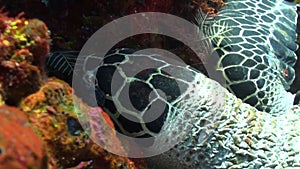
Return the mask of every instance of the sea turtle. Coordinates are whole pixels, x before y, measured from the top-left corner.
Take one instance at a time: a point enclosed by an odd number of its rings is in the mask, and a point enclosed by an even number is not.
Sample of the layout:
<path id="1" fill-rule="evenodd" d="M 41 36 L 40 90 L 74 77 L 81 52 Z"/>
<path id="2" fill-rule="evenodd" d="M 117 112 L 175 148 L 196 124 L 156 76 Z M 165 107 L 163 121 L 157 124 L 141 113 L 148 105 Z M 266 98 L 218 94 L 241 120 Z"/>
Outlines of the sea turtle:
<path id="1" fill-rule="evenodd" d="M 239 98 L 260 110 L 272 113 L 283 112 L 292 106 L 294 101 L 294 96 L 286 91 L 294 79 L 295 73 L 292 67 L 296 61 L 296 56 L 295 51 L 299 47 L 296 43 L 296 5 L 286 1 L 268 1 L 264 0 L 258 1 L 249 0 L 245 1 L 236 0 L 226 1 L 225 5 L 215 17 L 210 17 L 206 18 L 201 28 L 215 46 L 220 58 L 218 65 L 218 69 L 222 71 L 227 83 L 227 88 Z M 107 54 L 104 64 L 108 60 L 111 65 L 102 67 L 98 71 L 97 77 L 99 84 L 96 88 L 100 106 L 108 107 L 108 111 L 112 114 L 116 113 L 115 107 L 109 98 L 111 97 L 110 86 L 112 75 L 123 59 L 128 61 L 135 51 L 131 49 L 117 49 Z M 72 73 L 78 52 L 74 51 L 56 52 L 52 53 L 48 60 L 48 68 L 58 70 L 63 73 L 69 78 Z M 145 94 L 149 94 L 145 88 L 141 89 L 141 85 L 131 79 L 135 84 L 136 90 L 143 90 L 143 92 L 136 93 L 130 96 L 133 100 L 133 104 L 140 110 L 147 107 L 147 99 Z M 171 91 L 167 94 L 172 99 L 166 101 L 168 104 L 173 98 L 172 94 L 179 98 L 180 93 L 172 83 L 169 77 L 164 77 L 163 82 L 154 87 L 165 88 Z M 120 116 L 119 119 L 115 119 L 115 123 L 124 123 L 127 127 L 133 125 L 134 130 L 142 130 L 140 125 L 131 123 Z M 161 125 L 153 124 L 156 132 L 161 128 L 162 122 L 157 122 Z M 150 59 L 154 55 L 146 54 L 142 57 Z M 149 70 L 148 74 L 154 73 L 156 70 Z M 146 76 L 144 71 L 144 74 L 141 73 L 137 76 Z M 183 78 L 194 78 L 192 77 L 183 76 Z M 221 31 L 225 31 L 225 33 L 217 33 Z M 121 78 L 128 80 L 125 76 Z M 121 124 L 117 127 L 123 128 Z M 155 75 L 160 76 L 156 71 Z M 104 94 L 109 97 L 104 98 Z M 113 118 L 117 118 L 114 114 Z M 135 88 L 131 87 L 132 91 Z M 230 29 L 223 29 L 227 27 Z M 127 63 L 123 61 L 122 64 Z M 164 116 L 159 118 L 165 118 Z"/>
<path id="2" fill-rule="evenodd" d="M 298 48 L 296 41 L 297 36 L 296 32 L 297 14 L 295 4 L 284 0 L 227 0 L 226 4 L 214 18 L 207 18 L 207 34 L 213 37 L 213 41 L 220 56 L 219 69 L 222 70 L 227 82 L 227 88 L 238 97 L 260 110 L 272 113 L 281 112 L 290 108 L 293 103 L 293 96 L 285 91 L 289 88 L 295 77 L 295 73 L 293 68 L 297 59 L 295 52 Z M 214 37 L 215 30 L 221 29 L 225 23 L 231 28 L 225 35 Z"/>
<path id="3" fill-rule="evenodd" d="M 207 78 L 200 72 L 189 66 L 176 65 L 160 59 L 159 56 L 147 53 L 143 54 L 136 54 L 130 49 L 118 49 L 111 52 L 106 56 L 103 63 L 96 72 L 97 85 L 105 95 L 104 109 L 109 112 L 119 131 L 129 136 L 136 137 L 151 137 L 162 131 L 167 131 L 175 139 L 181 135 L 180 131 L 188 131 L 182 141 L 169 151 L 154 159 L 156 164 L 181 168 L 271 168 L 300 167 L 300 150 L 298 144 L 300 140 L 299 131 L 296 124 L 300 121 L 299 115 L 300 111 L 297 105 L 293 106 L 294 95 L 286 91 L 296 75 L 292 67 L 296 61 L 295 51 L 299 47 L 296 43 L 296 5 L 283 0 L 227 0 L 224 6 L 216 16 L 206 19 L 203 29 L 216 48 L 220 55 L 219 68 L 223 73 L 226 80 L 228 89 L 238 97 L 253 106 L 244 103 L 215 82 Z M 155 62 L 157 69 L 148 69 L 134 75 L 126 74 L 122 66 L 138 63 L 139 58 L 145 59 L 150 62 Z M 146 111 L 151 108 L 151 103 L 156 104 L 164 103 L 166 106 L 156 120 L 145 122 Z M 220 29 L 226 24 L 230 29 L 224 36 L 213 36 Z M 121 104 L 120 100 L 125 100 L 129 98 L 133 101 L 131 107 Z M 122 98 L 122 91 L 133 91 L 127 98 Z M 113 76 L 118 77 L 116 88 L 112 89 Z M 54 63 L 55 57 L 51 56 L 47 65 Z M 165 158 L 170 162 L 158 163 Z M 164 94 L 160 93 L 157 89 L 164 90 Z M 185 112 L 189 112 L 187 116 L 181 116 Z M 167 145 L 169 140 L 163 140 Z M 128 84 L 128 88 L 123 88 Z"/>

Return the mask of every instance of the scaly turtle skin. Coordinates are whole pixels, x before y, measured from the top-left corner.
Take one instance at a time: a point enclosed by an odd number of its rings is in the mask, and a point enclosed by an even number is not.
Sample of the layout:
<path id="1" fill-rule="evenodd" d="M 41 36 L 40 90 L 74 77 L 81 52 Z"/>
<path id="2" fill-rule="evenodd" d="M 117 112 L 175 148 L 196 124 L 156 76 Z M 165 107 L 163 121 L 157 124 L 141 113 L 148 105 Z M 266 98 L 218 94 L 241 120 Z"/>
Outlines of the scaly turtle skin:
<path id="1" fill-rule="evenodd" d="M 133 54 L 133 51 L 126 49 L 120 49 L 108 54 L 104 60 L 104 64 L 98 68 L 97 77 L 99 87 L 106 95 L 104 106 L 107 112 L 111 114 L 112 118 L 121 132 L 134 137 L 146 137 L 153 136 L 162 131 L 170 134 L 173 139 L 160 141 L 168 144 L 180 137 L 182 133 L 188 132 L 185 138 L 175 147 L 168 152 L 159 156 L 158 161 L 164 158 L 170 160 L 164 164 L 176 163 L 181 168 L 202 168 L 206 169 L 215 168 L 275 168 L 300 167 L 300 150 L 298 144 L 300 140 L 300 129 L 296 126 L 300 122 L 299 115 L 300 110 L 298 106 L 293 107 L 294 96 L 286 91 L 294 78 L 294 71 L 292 67 L 297 59 L 294 52 L 298 47 L 294 42 L 296 37 L 295 29 L 296 17 L 296 6 L 285 1 L 265 0 L 256 1 L 252 0 L 229 0 L 215 18 L 209 18 L 206 23 L 208 25 L 207 34 L 215 45 L 217 50 L 221 54 L 219 69 L 223 70 L 230 91 L 245 101 L 265 112 L 261 112 L 238 99 L 215 82 L 207 78 L 199 72 L 188 66 L 178 65 L 161 60 L 158 56 L 150 54 Z M 156 101 L 167 105 L 158 119 L 151 122 L 145 122 L 146 110 Z M 131 75 L 125 72 L 125 65 L 133 65 L 138 66 L 130 68 L 141 68 L 139 73 Z M 133 108 L 120 102 L 129 99 L 123 97 L 128 84 L 128 90 L 133 92 L 129 95 Z M 155 62 L 156 69 L 145 69 L 145 65 L 139 62 L 139 58 L 144 61 Z M 214 37 L 213 33 L 227 25 L 229 31 Z M 136 119 L 136 123 L 121 116 L 125 112 L 131 119 Z M 115 88 L 111 88 L 114 76 L 118 77 Z M 164 91 L 165 95 L 158 92 L 150 93 L 156 89 Z M 277 113 L 277 115 L 272 115 L 266 112 Z"/>
<path id="2" fill-rule="evenodd" d="M 299 114 L 300 110 L 299 106 L 290 107 L 287 111 L 272 115 L 268 113 L 259 111 L 253 107 L 244 103 L 216 82 L 206 77 L 200 72 L 187 65 L 178 64 L 174 61 L 154 54 L 135 54 L 133 50 L 127 49 L 117 49 L 108 54 L 100 66 L 96 75 L 97 83 L 106 95 L 106 101 L 104 108 L 111 116 L 121 132 L 132 137 L 144 137 L 155 136 L 159 133 L 165 133 L 167 137 L 155 141 L 162 144 L 157 146 L 157 151 L 164 146 L 173 145 L 175 141 L 179 143 L 169 151 L 158 156 L 151 165 L 158 164 L 152 168 L 174 168 L 174 163 L 176 168 L 180 169 L 184 168 L 211 169 L 219 168 L 224 169 L 231 168 L 239 169 L 248 168 L 252 169 L 261 168 L 277 168 L 300 167 L 300 150 L 298 144 L 300 140 L 300 130 L 297 124 L 300 122 Z M 161 114 L 157 119 L 149 123 L 145 122 L 149 113 L 153 117 L 156 109 L 147 113 L 146 109 L 151 109 L 151 105 L 157 108 L 158 102 L 166 105 Z M 130 119 L 126 119 L 124 114 L 130 115 Z M 132 122 L 132 117 L 139 122 Z"/>
<path id="3" fill-rule="evenodd" d="M 144 137 L 155 136 L 160 132 L 162 127 L 169 117 L 174 117 L 182 111 L 189 108 L 184 106 L 186 102 L 193 102 L 193 100 L 188 100 L 187 94 L 193 90 L 195 92 L 193 88 L 197 82 L 196 74 L 200 73 L 189 66 L 176 63 L 176 61 L 169 58 L 164 58 L 158 55 L 146 53 L 140 54 L 134 54 L 135 50 L 124 48 L 117 49 L 108 54 L 103 61 L 103 65 L 99 66 L 98 71 L 96 76 L 99 87 L 105 94 L 106 98 L 104 108 L 111 116 L 119 130 L 125 134 L 134 137 Z"/>
<path id="4" fill-rule="evenodd" d="M 259 110 L 274 113 L 285 111 L 293 105 L 294 100 L 294 96 L 286 91 L 294 80 L 295 74 L 292 67 L 296 61 L 296 55 L 294 51 L 298 48 L 296 42 L 296 20 L 297 16 L 295 4 L 282 0 L 278 1 L 272 0 L 269 1 L 265 0 L 256 1 L 252 0 L 228 0 L 216 17 L 207 19 L 205 25 L 204 31 L 211 39 L 221 57 L 219 61 L 218 68 L 222 71 L 227 82 L 227 88 L 239 98 L 255 107 Z M 52 57 L 53 63 L 57 63 L 55 69 L 60 69 L 70 75 L 72 65 L 64 64 L 57 64 L 63 61 L 66 63 L 74 63 L 74 61 L 69 61 L 62 59 L 67 57 Z M 59 58 L 59 62 L 55 62 L 55 58 Z M 50 68 L 54 66 L 50 64 Z"/>
<path id="5" fill-rule="evenodd" d="M 224 7 L 219 12 L 216 17 L 207 19 L 206 34 L 210 37 L 215 45 L 217 50 L 221 57 L 219 61 L 219 69 L 222 70 L 227 82 L 227 88 L 238 97 L 260 110 L 272 113 L 281 112 L 290 108 L 293 102 L 293 97 L 284 90 L 289 88 L 295 77 L 295 73 L 293 67 L 297 58 L 295 52 L 299 46 L 296 43 L 296 24 L 297 17 L 296 8 L 296 4 L 291 3 L 283 0 L 227 0 Z M 229 28 L 226 34 L 215 36 L 215 30 L 222 29 L 225 25 Z"/>
<path id="6" fill-rule="evenodd" d="M 166 121 L 171 120 L 184 112 L 190 115 L 196 109 L 205 109 L 200 102 L 196 102 L 200 98 L 205 97 L 215 91 L 207 90 L 199 93 L 197 86 L 199 82 L 198 78 L 202 73 L 188 65 L 186 65 L 170 58 L 154 54 L 146 53 L 135 54 L 136 50 L 125 48 L 116 49 L 108 53 L 104 58 L 103 63 L 93 70 L 97 70 L 95 77 L 88 75 L 92 72 L 86 72 L 86 77 L 91 77 L 91 80 L 86 78 L 82 80 L 86 82 L 91 81 L 96 77 L 95 89 L 100 89 L 103 93 L 101 97 L 97 97 L 98 91 L 95 92 L 98 103 L 101 103 L 104 110 L 109 113 L 117 129 L 122 133 L 132 137 L 147 137 L 156 136 L 161 130 Z M 49 57 L 47 65 L 51 68 L 57 69 L 68 76 L 69 72 L 67 66 L 73 65 L 71 56 L 62 53 L 58 55 L 54 54 Z M 100 59 L 92 55 L 86 57 L 86 63 L 96 58 Z M 84 91 L 83 100 L 89 92 Z M 205 123 L 208 127 L 209 120 Z M 105 96 L 104 102 L 102 96 Z M 89 86 L 85 89 L 89 90 Z M 203 115 L 207 118 L 211 117 Z M 76 70 L 74 72 L 76 77 Z M 81 91 L 74 91 L 77 93 Z"/>
<path id="7" fill-rule="evenodd" d="M 193 101 L 197 103 L 204 103 L 200 106 L 207 109 L 194 109 L 192 118 L 194 118 L 193 125 L 188 134 L 182 141 L 169 151 L 149 159 L 150 169 L 164 168 L 187 169 L 185 168 L 206 169 L 277 169 L 288 168 L 292 169 L 300 167 L 300 151 L 299 147 L 300 137 L 300 130 L 299 126 L 300 120 L 300 106 L 296 105 L 288 110 L 279 114 L 274 115 L 264 112 L 257 111 L 254 107 L 244 103 L 215 82 L 203 76 L 199 75 L 198 79 L 201 83 L 197 87 L 199 91 L 204 91 L 211 90 L 214 96 L 203 93 L 204 97 Z M 182 118 L 174 118 L 171 124 L 167 124 L 162 127 L 162 131 L 168 131 L 171 136 L 174 131 L 184 132 L 180 128 L 181 125 L 190 125 L 186 119 L 183 123 Z M 212 98 L 223 98 L 224 102 L 211 102 Z M 204 121 L 209 121 L 214 127 L 208 128 Z M 215 113 L 217 118 L 205 118 L 210 116 L 212 117 Z M 211 133 L 206 136 L 205 133 Z"/>

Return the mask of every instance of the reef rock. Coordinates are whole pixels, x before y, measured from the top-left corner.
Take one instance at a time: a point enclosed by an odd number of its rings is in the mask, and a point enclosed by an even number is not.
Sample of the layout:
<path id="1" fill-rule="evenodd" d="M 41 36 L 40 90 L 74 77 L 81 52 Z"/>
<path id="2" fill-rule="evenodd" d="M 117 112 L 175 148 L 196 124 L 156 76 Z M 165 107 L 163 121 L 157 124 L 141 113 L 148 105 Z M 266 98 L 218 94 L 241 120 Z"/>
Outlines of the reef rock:
<path id="1" fill-rule="evenodd" d="M 113 144 L 117 151 L 124 151 L 114 133 L 101 127 L 101 123 L 107 123 L 112 126 L 112 122 L 107 118 L 97 118 L 98 121 L 93 121 L 93 117 L 104 117 L 99 114 L 105 114 L 101 108 L 90 108 L 86 106 L 77 99 L 80 106 L 80 110 L 75 108 L 73 100 L 74 95 L 73 90 L 67 83 L 56 79 L 49 79 L 38 92 L 29 96 L 22 101 L 21 106 L 22 110 L 26 112 L 30 122 L 38 132 L 46 143 L 51 153 L 58 162 L 59 166 L 65 167 L 74 167 L 77 165 L 86 165 L 85 162 L 89 162 L 89 166 L 102 169 L 111 168 L 135 168 L 134 162 L 126 158 L 120 157 L 110 153 L 105 150 L 90 139 L 87 133 L 88 132 L 92 134 L 100 134 L 98 138 L 101 139 L 105 139 L 112 144 Z M 82 113 L 88 115 L 87 121 L 79 123 L 77 116 L 82 114 L 80 111 L 87 111 L 87 113 Z M 88 125 L 89 131 L 85 131 L 80 125 Z"/>
<path id="2" fill-rule="evenodd" d="M 3 98 L 5 102 L 11 105 L 17 105 L 21 99 L 37 91 L 43 82 L 42 76 L 43 68 L 43 64 L 49 52 L 49 36 L 48 29 L 42 21 L 35 19 L 27 20 L 21 17 L 21 15 L 15 18 L 8 17 L 0 11 L 0 35 L 1 33 L 0 42 L 0 83 L 1 85 Z"/>
<path id="3" fill-rule="evenodd" d="M 47 157 L 44 144 L 31 127 L 24 113 L 16 108 L 3 105 L 0 108 L 0 169 L 33 169 L 40 168 L 47 169 Z"/>

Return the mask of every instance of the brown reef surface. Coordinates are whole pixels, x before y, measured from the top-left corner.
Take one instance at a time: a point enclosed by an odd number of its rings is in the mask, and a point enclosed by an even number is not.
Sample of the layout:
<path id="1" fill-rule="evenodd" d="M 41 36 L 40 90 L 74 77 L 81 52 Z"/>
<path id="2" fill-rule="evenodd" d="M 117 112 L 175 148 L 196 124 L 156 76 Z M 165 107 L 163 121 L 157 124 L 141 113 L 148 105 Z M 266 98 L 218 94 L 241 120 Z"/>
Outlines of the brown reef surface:
<path id="1" fill-rule="evenodd" d="M 90 108 L 78 100 L 77 104 L 80 104 L 80 109 L 76 109 L 73 99 L 77 97 L 74 95 L 73 90 L 67 83 L 57 79 L 50 78 L 41 88 L 38 92 L 29 96 L 23 100 L 20 106 L 23 111 L 27 114 L 30 122 L 38 132 L 49 148 L 51 153 L 58 162 L 59 166 L 68 167 L 73 167 L 80 164 L 82 162 L 90 162 L 90 165 L 94 165 L 94 168 L 117 168 L 123 166 L 123 168 L 135 168 L 134 162 L 126 158 L 117 156 L 108 152 L 90 139 L 86 132 L 81 126 L 82 124 L 89 128 L 92 135 L 102 133 L 97 138 L 106 140 L 108 144 L 113 144 L 117 152 L 118 151 L 124 151 L 114 132 L 104 127 L 107 126 L 112 126 L 112 123 L 108 117 L 109 116 L 102 116 L 98 114 L 104 114 L 101 108 Z M 80 123 L 77 117 L 78 115 L 89 116 L 85 122 Z M 97 123 L 92 123 L 94 122 L 91 118 L 97 116 Z M 79 114 L 83 111 L 87 113 Z M 102 117 L 106 117 L 107 118 L 98 119 Z"/>
<path id="2" fill-rule="evenodd" d="M 0 108 L 0 165 L 0 169 L 26 169 L 47 168 L 47 153 L 44 145 L 40 138 L 34 131 L 30 126 L 26 116 L 23 112 L 14 107 L 3 105 Z"/>
<path id="3" fill-rule="evenodd" d="M 49 52 L 49 45 L 50 41 L 47 27 L 42 21 L 35 19 L 25 19 L 20 15 L 15 18 L 8 17 L 5 13 L 1 13 L 3 11 L 0 11 L 0 78 L 0 83 L 3 99 L 8 104 L 17 106 L 21 99 L 34 92 L 37 91 L 43 82 L 43 73 L 44 71 L 43 64 Z"/>
<path id="4" fill-rule="evenodd" d="M 25 19 L 22 13 L 15 17 L 10 17 L 1 10 L 0 13 L 0 107 L 0 169 L 6 169 L 11 168 L 15 169 L 36 168 L 50 169 L 63 168 L 77 168 L 86 169 L 90 168 L 101 169 L 130 168 L 134 169 L 141 168 L 145 168 L 143 160 L 137 160 L 134 162 L 130 159 L 112 154 L 93 142 L 89 137 L 86 130 L 84 130 L 79 123 L 77 117 L 78 113 L 74 106 L 73 97 L 74 96 L 73 89 L 66 83 L 60 80 L 53 78 L 47 78 L 45 74 L 44 63 L 50 50 L 50 37 L 48 29 L 43 21 L 36 19 Z M 89 130 L 98 134 L 99 138 L 106 138 L 107 144 L 113 144 L 116 151 L 125 151 L 114 132 L 105 132 L 105 127 L 100 126 L 103 124 L 113 127 L 112 123 L 106 113 L 100 108 L 92 108 L 87 106 L 78 99 L 77 99 L 82 108 L 82 114 L 86 113 L 99 114 L 102 119 L 97 119 L 103 123 L 96 124 L 97 129 L 104 129 L 100 131 L 96 130 Z M 84 124 L 88 125 L 93 122 L 88 119 Z M 91 129 L 96 129 L 94 125 Z"/>

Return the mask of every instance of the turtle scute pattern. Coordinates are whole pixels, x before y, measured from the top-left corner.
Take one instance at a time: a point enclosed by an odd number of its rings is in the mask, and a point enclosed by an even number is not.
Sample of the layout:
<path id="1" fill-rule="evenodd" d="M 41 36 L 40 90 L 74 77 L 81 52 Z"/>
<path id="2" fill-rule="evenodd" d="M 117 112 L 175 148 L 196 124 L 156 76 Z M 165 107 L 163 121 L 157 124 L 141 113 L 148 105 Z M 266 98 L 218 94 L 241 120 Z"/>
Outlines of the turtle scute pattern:
<path id="1" fill-rule="evenodd" d="M 295 52 L 298 48 L 296 41 L 296 21 L 297 17 L 296 8 L 296 4 L 282 0 L 227 0 L 218 14 L 213 18 L 209 18 L 206 22 L 207 26 L 206 33 L 212 40 L 216 47 L 217 52 L 220 54 L 220 59 L 218 64 L 218 68 L 223 71 L 224 76 L 227 82 L 227 88 L 238 97 L 260 110 L 272 113 L 283 112 L 292 106 L 293 102 L 293 97 L 285 91 L 289 88 L 294 79 L 295 75 L 293 67 L 297 58 Z M 214 37 L 215 32 L 220 29 L 224 29 L 225 24 L 228 28 L 227 32 Z"/>
<path id="2" fill-rule="evenodd" d="M 172 120 L 178 118 L 180 113 L 183 118 L 190 117 L 194 111 L 201 108 L 202 103 L 198 102 L 202 97 L 206 97 L 203 91 L 201 96 L 197 87 L 200 83 L 197 78 L 201 72 L 197 71 L 189 66 L 172 59 L 155 54 L 145 53 L 134 53 L 134 50 L 123 48 L 114 50 L 105 56 L 102 64 L 98 67 L 96 77 L 98 87 L 104 92 L 106 97 L 104 107 L 105 111 L 109 113 L 115 124 L 117 129 L 122 133 L 134 137 L 147 137 L 156 136 L 161 130 L 165 123 L 173 123 Z M 182 120 L 182 122 L 187 122 L 187 120 Z M 180 125 L 187 127 L 186 123 L 185 125 Z M 179 127 L 171 125 L 175 128 Z"/>

